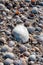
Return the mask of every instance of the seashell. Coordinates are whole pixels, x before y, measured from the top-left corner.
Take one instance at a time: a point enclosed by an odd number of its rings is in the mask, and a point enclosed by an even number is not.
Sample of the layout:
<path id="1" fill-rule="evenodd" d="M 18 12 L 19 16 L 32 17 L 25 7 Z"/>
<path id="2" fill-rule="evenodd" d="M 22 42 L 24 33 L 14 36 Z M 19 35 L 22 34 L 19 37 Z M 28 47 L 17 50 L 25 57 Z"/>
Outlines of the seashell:
<path id="1" fill-rule="evenodd" d="M 13 29 L 12 33 L 14 37 L 17 41 L 20 41 L 24 43 L 28 41 L 29 38 L 29 34 L 26 27 L 23 25 L 18 25 Z"/>

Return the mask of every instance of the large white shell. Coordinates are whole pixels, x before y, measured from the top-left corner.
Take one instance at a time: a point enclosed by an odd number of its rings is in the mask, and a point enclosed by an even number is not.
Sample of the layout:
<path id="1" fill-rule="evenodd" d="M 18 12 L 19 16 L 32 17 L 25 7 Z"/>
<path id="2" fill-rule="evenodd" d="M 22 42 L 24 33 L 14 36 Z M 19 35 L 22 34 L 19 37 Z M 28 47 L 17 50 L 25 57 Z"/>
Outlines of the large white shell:
<path id="1" fill-rule="evenodd" d="M 29 34 L 26 27 L 23 25 L 20 24 L 16 26 L 13 30 L 13 34 L 15 37 L 17 41 L 22 41 L 23 43 L 27 42 L 29 38 Z"/>

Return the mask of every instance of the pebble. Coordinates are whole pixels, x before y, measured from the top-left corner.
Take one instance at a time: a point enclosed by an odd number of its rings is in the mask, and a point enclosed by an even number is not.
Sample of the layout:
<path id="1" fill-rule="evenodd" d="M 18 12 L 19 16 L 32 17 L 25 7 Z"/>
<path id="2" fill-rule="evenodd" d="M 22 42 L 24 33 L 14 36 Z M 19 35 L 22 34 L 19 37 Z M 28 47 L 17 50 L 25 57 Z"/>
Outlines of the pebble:
<path id="1" fill-rule="evenodd" d="M 41 35 L 36 36 L 36 39 L 41 42 L 43 42 L 43 34 L 39 34 Z"/>
<path id="2" fill-rule="evenodd" d="M 0 65 L 4 65 L 1 61 L 0 64 Z"/>
<path id="3" fill-rule="evenodd" d="M 43 57 L 41 57 L 40 56 L 39 61 L 43 63 Z"/>
<path id="4" fill-rule="evenodd" d="M 30 26 L 27 28 L 29 33 L 31 34 L 34 33 L 35 29 L 34 27 Z"/>
<path id="5" fill-rule="evenodd" d="M 10 52 L 6 52 L 4 56 L 3 54 L 3 58 L 5 59 L 10 58 L 10 59 L 14 59 L 14 54 Z"/>
<path id="6" fill-rule="evenodd" d="M 37 7 L 33 7 L 32 11 L 30 11 L 34 14 L 37 14 L 38 12 L 38 8 Z"/>
<path id="7" fill-rule="evenodd" d="M 26 50 L 23 54 L 25 55 L 23 56 L 29 57 L 30 53 L 27 51 Z"/>
<path id="8" fill-rule="evenodd" d="M 16 21 L 18 24 L 20 23 L 24 23 L 23 22 L 19 17 Z"/>
<path id="9" fill-rule="evenodd" d="M 8 58 L 5 60 L 4 61 L 4 65 L 9 65 L 13 63 L 13 60 Z"/>
<path id="10" fill-rule="evenodd" d="M 33 54 L 29 56 L 29 61 L 34 61 L 35 63 L 36 59 L 36 55 Z"/>
<path id="11" fill-rule="evenodd" d="M 20 8 L 19 11 L 22 13 L 24 13 L 24 8 Z"/>
<path id="12" fill-rule="evenodd" d="M 0 18 L 0 24 L 2 25 L 4 23 L 3 19 Z"/>
<path id="13" fill-rule="evenodd" d="M 37 27 L 36 26 L 35 31 L 37 31 L 41 32 L 43 30 L 39 27 Z"/>
<path id="14" fill-rule="evenodd" d="M 1 39 L 0 37 L 0 45 L 4 45 L 5 42 L 6 44 L 6 40 L 3 36 Z"/>
<path id="15" fill-rule="evenodd" d="M 8 45 L 11 47 L 13 47 L 15 44 L 15 42 L 13 41 L 9 41 Z"/>
<path id="16" fill-rule="evenodd" d="M 13 30 L 12 34 L 13 34 L 17 41 L 22 41 L 24 43 L 28 41 L 29 39 L 29 34 L 27 28 L 23 25 L 17 25 Z"/>
<path id="17" fill-rule="evenodd" d="M 22 44 L 19 48 L 20 52 L 21 53 L 25 52 L 27 48 L 23 45 Z"/>
<path id="18" fill-rule="evenodd" d="M 40 2 L 39 5 L 42 6 L 43 6 L 43 2 Z"/>
<path id="19" fill-rule="evenodd" d="M 26 2 L 30 2 L 32 0 L 25 0 Z"/>
<path id="20" fill-rule="evenodd" d="M 14 63 L 14 65 L 22 65 L 22 61 L 20 60 L 15 60 Z"/>
<path id="21" fill-rule="evenodd" d="M 1 48 L 1 52 L 5 52 L 10 51 L 10 53 L 13 49 L 8 46 L 9 45 L 5 45 Z"/>

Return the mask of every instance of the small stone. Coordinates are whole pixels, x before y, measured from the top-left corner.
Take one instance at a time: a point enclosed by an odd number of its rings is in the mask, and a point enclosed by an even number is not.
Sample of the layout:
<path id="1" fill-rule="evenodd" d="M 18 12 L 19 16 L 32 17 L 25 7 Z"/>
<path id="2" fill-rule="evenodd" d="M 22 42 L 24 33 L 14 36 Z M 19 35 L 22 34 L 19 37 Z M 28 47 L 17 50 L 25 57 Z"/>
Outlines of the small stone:
<path id="1" fill-rule="evenodd" d="M 43 33 L 41 34 L 37 36 L 36 35 L 36 39 L 40 42 L 43 42 Z"/>
<path id="2" fill-rule="evenodd" d="M 31 2 L 31 0 L 24 0 L 27 2 Z"/>
<path id="3" fill-rule="evenodd" d="M 0 2 L 0 10 L 4 10 L 5 7 L 3 3 L 2 5 Z"/>
<path id="4" fill-rule="evenodd" d="M 4 21 L 1 17 L 0 19 L 0 23 L 1 25 L 5 22 Z"/>
<path id="5" fill-rule="evenodd" d="M 24 8 L 21 8 L 19 9 L 20 13 L 24 13 Z"/>
<path id="6" fill-rule="evenodd" d="M 13 49 L 9 47 L 9 46 L 5 44 L 1 49 L 1 53 L 2 52 L 10 51 L 10 53 Z"/>
<path id="7" fill-rule="evenodd" d="M 42 6 L 43 6 L 43 2 L 40 2 L 39 5 Z"/>
<path id="8" fill-rule="evenodd" d="M 36 55 L 34 54 L 33 54 L 29 56 L 29 61 L 34 61 L 35 63 L 36 59 Z"/>
<path id="9" fill-rule="evenodd" d="M 25 52 L 27 48 L 28 47 L 26 47 L 23 45 L 22 44 L 19 48 L 20 52 L 21 53 Z"/>
<path id="10" fill-rule="evenodd" d="M 39 61 L 43 63 L 43 57 L 41 57 L 40 56 Z"/>
<path id="11" fill-rule="evenodd" d="M 15 42 L 13 41 L 9 41 L 8 45 L 11 47 L 13 47 L 15 44 Z"/>
<path id="12" fill-rule="evenodd" d="M 4 65 L 1 61 L 0 64 L 0 65 Z"/>
<path id="13" fill-rule="evenodd" d="M 35 31 L 37 31 L 41 32 L 43 30 L 39 27 L 37 27 L 36 26 Z"/>
<path id="14" fill-rule="evenodd" d="M 19 17 L 16 21 L 18 24 L 20 23 L 24 23 L 23 22 Z"/>
<path id="15" fill-rule="evenodd" d="M 35 29 L 34 27 L 30 26 L 31 27 L 27 27 L 28 31 L 30 34 L 34 33 Z"/>
<path id="16" fill-rule="evenodd" d="M 26 50 L 23 54 L 25 55 L 23 56 L 29 57 L 30 53 L 27 51 Z"/>
<path id="17" fill-rule="evenodd" d="M 3 58 L 5 59 L 10 58 L 10 59 L 14 59 L 14 54 L 10 52 L 6 52 L 4 56 L 3 54 Z"/>
<path id="18" fill-rule="evenodd" d="M 37 7 L 33 7 L 32 11 L 31 12 L 31 13 L 36 14 L 38 13 L 38 8 Z"/>
<path id="19" fill-rule="evenodd" d="M 4 61 L 4 65 L 9 65 L 13 63 L 13 60 L 8 58 L 5 60 Z"/>
<path id="20" fill-rule="evenodd" d="M 34 14 L 30 13 L 32 14 L 29 14 L 28 19 L 34 19 Z"/>
<path id="21" fill-rule="evenodd" d="M 10 30 L 6 30 L 5 33 L 7 36 L 11 35 L 11 34 Z"/>
<path id="22" fill-rule="evenodd" d="M 24 11 L 28 11 L 28 7 L 26 7 L 25 6 Z"/>
<path id="23" fill-rule="evenodd" d="M 43 16 L 41 14 L 39 18 L 41 19 L 39 20 L 43 20 Z"/>
<path id="24" fill-rule="evenodd" d="M 22 61 L 18 59 L 19 60 L 15 60 L 14 62 L 14 65 L 22 65 Z"/>
<path id="25" fill-rule="evenodd" d="M 24 43 L 28 41 L 29 39 L 29 34 L 26 27 L 23 25 L 17 25 L 13 30 L 12 35 L 13 33 L 14 38 L 18 41 L 20 41 Z"/>
<path id="26" fill-rule="evenodd" d="M 27 17 L 23 15 L 21 15 L 21 19 L 23 20 L 24 23 L 27 19 Z"/>
<path id="27" fill-rule="evenodd" d="M 40 20 L 39 23 L 40 25 L 40 23 L 43 24 L 43 20 Z"/>

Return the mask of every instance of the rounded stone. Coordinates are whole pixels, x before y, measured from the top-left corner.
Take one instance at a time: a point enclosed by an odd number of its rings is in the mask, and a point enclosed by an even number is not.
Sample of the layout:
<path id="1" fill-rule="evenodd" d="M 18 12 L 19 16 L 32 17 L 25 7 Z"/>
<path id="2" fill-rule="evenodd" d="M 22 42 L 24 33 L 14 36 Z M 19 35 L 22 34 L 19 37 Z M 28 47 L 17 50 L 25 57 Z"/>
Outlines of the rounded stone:
<path id="1" fill-rule="evenodd" d="M 40 2 L 39 5 L 42 6 L 43 6 L 43 2 Z"/>
<path id="2" fill-rule="evenodd" d="M 25 0 L 26 2 L 30 2 L 32 0 Z"/>
<path id="3" fill-rule="evenodd" d="M 11 53 L 12 49 L 12 47 L 11 49 L 8 45 L 4 45 L 1 49 L 1 52 L 5 52 L 10 51 Z"/>
<path id="4" fill-rule="evenodd" d="M 42 42 L 43 42 L 43 33 L 37 36 L 37 34 L 35 37 L 37 41 Z"/>
<path id="5" fill-rule="evenodd" d="M 37 7 L 33 7 L 32 11 L 30 11 L 34 14 L 37 14 L 38 12 L 38 8 Z"/>
<path id="6" fill-rule="evenodd" d="M 9 65 L 13 63 L 13 60 L 8 58 L 5 60 L 4 61 L 4 65 Z"/>
<path id="7" fill-rule="evenodd" d="M 26 50 L 23 54 L 25 55 L 23 56 L 29 57 L 30 53 L 27 51 Z"/>
<path id="8" fill-rule="evenodd" d="M 37 31 L 41 32 L 43 30 L 39 27 L 37 27 L 36 26 L 35 31 Z"/>
<path id="9" fill-rule="evenodd" d="M 41 57 L 40 56 L 39 61 L 43 63 L 43 57 Z"/>
<path id="10" fill-rule="evenodd" d="M 27 47 L 23 45 L 22 44 L 19 48 L 20 52 L 22 53 L 26 51 Z"/>
<path id="11" fill-rule="evenodd" d="M 34 33 L 35 29 L 35 28 L 31 26 L 27 28 L 29 33 L 31 34 Z"/>
<path id="12" fill-rule="evenodd" d="M 19 60 L 15 60 L 14 62 L 14 65 L 22 65 L 22 61 L 18 59 Z"/>
<path id="13" fill-rule="evenodd" d="M 10 52 L 6 52 L 4 56 L 3 54 L 3 58 L 5 59 L 10 58 L 10 59 L 14 59 L 14 54 Z"/>
<path id="14" fill-rule="evenodd" d="M 8 45 L 11 47 L 13 47 L 15 44 L 15 42 L 13 41 L 9 41 Z"/>
<path id="15" fill-rule="evenodd" d="M 38 36 L 40 41 L 42 41 L 43 43 L 43 33 Z"/>
<path id="16" fill-rule="evenodd" d="M 37 55 L 33 54 L 31 56 L 30 54 L 29 61 L 36 61 L 36 56 Z"/>
<path id="17" fill-rule="evenodd" d="M 0 65 L 4 65 L 1 61 L 0 64 Z"/>
<path id="18" fill-rule="evenodd" d="M 27 28 L 23 25 L 19 24 L 21 25 L 18 25 L 14 28 L 12 33 L 16 40 L 19 41 L 23 42 L 24 43 L 28 41 L 29 39 L 29 34 Z"/>

